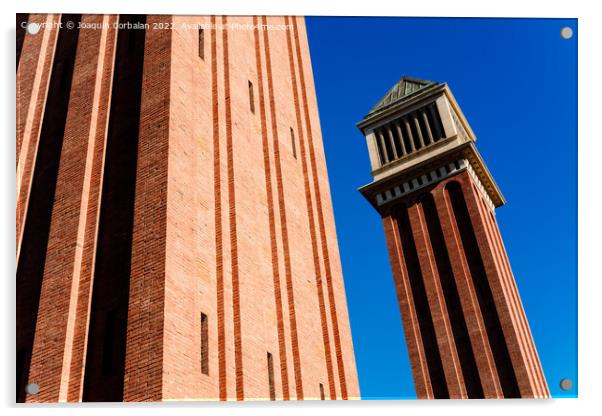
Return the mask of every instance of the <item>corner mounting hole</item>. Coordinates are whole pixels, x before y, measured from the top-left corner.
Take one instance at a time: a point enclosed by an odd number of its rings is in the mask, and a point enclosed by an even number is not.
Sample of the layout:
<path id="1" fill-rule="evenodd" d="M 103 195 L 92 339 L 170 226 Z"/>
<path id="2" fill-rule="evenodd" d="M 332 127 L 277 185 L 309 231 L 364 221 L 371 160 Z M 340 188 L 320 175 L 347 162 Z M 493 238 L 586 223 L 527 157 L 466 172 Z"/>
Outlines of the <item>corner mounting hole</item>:
<path id="1" fill-rule="evenodd" d="M 34 395 L 39 393 L 39 385 L 35 383 L 31 383 L 26 385 L 25 390 L 27 394 Z"/>
<path id="2" fill-rule="evenodd" d="M 560 380 L 560 387 L 563 391 L 567 391 L 571 389 L 573 385 L 572 380 L 568 378 L 564 378 Z"/>
<path id="3" fill-rule="evenodd" d="M 26 25 L 26 30 L 28 34 L 33 35 L 37 34 L 40 30 L 41 28 L 40 24 L 33 22 Z"/>
<path id="4" fill-rule="evenodd" d="M 565 39 L 569 39 L 573 37 L 573 32 L 572 28 L 567 26 L 568 27 L 563 27 L 560 32 L 562 38 Z"/>

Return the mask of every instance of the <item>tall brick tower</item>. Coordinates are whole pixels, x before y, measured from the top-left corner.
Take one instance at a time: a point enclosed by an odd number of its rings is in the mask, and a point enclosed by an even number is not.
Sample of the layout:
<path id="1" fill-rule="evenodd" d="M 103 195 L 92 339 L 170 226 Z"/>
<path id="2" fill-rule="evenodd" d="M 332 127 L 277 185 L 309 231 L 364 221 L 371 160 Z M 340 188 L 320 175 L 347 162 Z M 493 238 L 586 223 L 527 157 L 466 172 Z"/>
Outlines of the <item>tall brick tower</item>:
<path id="1" fill-rule="evenodd" d="M 495 208 L 501 206 L 505 201 L 475 146 L 475 136 L 447 85 L 404 76 L 358 124 L 367 141 L 374 181 L 359 189 L 382 217 L 399 304 L 418 398 L 549 398 L 549 392 L 495 218 Z"/>
<path id="2" fill-rule="evenodd" d="M 17 401 L 37 402 L 287 399 L 350 399 L 360 397 L 304 20 L 296 17 L 222 17 L 115 15 L 30 15 L 17 16 L 17 218 Z M 20 24 L 39 24 L 40 32 L 26 33 Z M 38 384 L 39 394 L 24 394 L 26 384 Z"/>

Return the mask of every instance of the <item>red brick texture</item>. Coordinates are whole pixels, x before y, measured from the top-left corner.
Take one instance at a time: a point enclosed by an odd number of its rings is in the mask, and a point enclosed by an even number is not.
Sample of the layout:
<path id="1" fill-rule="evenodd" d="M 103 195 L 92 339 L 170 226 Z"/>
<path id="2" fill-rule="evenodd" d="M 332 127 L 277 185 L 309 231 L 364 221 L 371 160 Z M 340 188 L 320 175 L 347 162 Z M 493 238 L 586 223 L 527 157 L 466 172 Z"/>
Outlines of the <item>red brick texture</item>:
<path id="1" fill-rule="evenodd" d="M 273 150 L 277 196 L 280 225 L 280 230 L 282 237 L 283 256 L 284 264 L 290 331 L 291 342 L 293 357 L 293 366 L 297 399 L 303 399 L 303 391 L 299 352 L 299 344 L 297 328 L 294 294 L 292 275 L 290 245 L 286 209 L 286 201 L 284 191 L 282 165 L 280 150 L 280 139 L 278 133 L 278 123 L 274 89 L 272 65 L 270 50 L 270 40 L 267 31 L 263 31 L 265 57 L 267 74 L 268 100 L 270 111 L 271 124 L 273 143 Z M 267 26 L 267 17 L 262 17 L 262 24 Z"/>
<path id="2" fill-rule="evenodd" d="M 436 204 L 444 235 L 448 237 L 445 241 L 456 283 L 459 293 L 465 318 L 471 339 L 471 343 L 479 371 L 480 381 L 484 391 L 484 398 L 497 398 L 502 396 L 501 386 L 500 386 L 491 350 L 489 346 L 482 317 L 478 312 L 479 308 L 478 302 L 460 239 L 451 208 L 445 199 L 444 190 L 441 186 L 432 191 Z"/>
<path id="3" fill-rule="evenodd" d="M 100 196 L 102 185 L 102 175 L 106 141 L 106 134 L 112 78 L 112 63 L 115 53 L 116 31 L 108 28 L 103 31 L 100 43 L 100 55 L 98 59 L 98 72 L 95 89 L 94 104 L 98 112 L 95 122 L 91 127 L 91 134 L 87 157 L 86 174 L 89 182 L 84 184 L 84 193 L 88 198 L 87 205 L 81 208 L 87 210 L 85 229 L 78 232 L 83 233 L 83 243 L 79 260 L 80 273 L 79 277 L 76 312 L 74 314 L 73 342 L 69 385 L 66 401 L 77 402 L 82 400 L 83 381 L 85 362 L 85 350 L 87 343 L 88 317 L 91 299 L 91 287 L 94 270 L 94 257 L 96 249 L 96 235 L 98 227 Z M 117 16 L 104 16 L 102 22 L 110 25 L 117 20 Z"/>
<path id="4" fill-rule="evenodd" d="M 517 376 L 522 397 L 549 397 L 549 392 L 535 348 L 533 340 L 520 299 L 514 278 L 511 272 L 506 252 L 501 242 L 499 231 L 492 212 L 486 205 L 473 183 L 469 183 L 470 179 L 466 177 L 461 178 L 466 201 L 477 237 L 481 254 L 484 258 L 490 284 L 494 293 L 496 305 L 509 346 L 513 365 Z"/>
<path id="5" fill-rule="evenodd" d="M 281 283 L 279 264 L 278 245 L 276 239 L 276 223 L 274 201 L 274 192 L 272 188 L 272 175 L 270 163 L 270 155 L 267 123 L 265 89 L 264 85 L 263 76 L 258 76 L 257 79 L 261 129 L 262 145 L 263 150 L 265 183 L 269 222 L 270 244 L 270 254 L 272 269 L 275 301 L 275 305 L 277 320 L 278 342 L 280 369 L 282 383 L 282 396 L 284 400 L 290 400 L 290 394 L 288 378 L 288 364 L 287 360 L 285 338 L 283 316 L 283 307 Z M 254 38 L 256 69 L 256 74 L 263 74 L 263 69 L 262 56 L 260 46 L 260 42 L 266 39 L 260 39 L 260 34 L 259 29 L 254 31 Z M 253 22 L 254 26 L 258 24 L 260 18 L 254 17 Z"/>
<path id="6" fill-rule="evenodd" d="M 79 298 L 80 291 L 86 291 L 90 281 L 90 256 L 94 246 L 94 233 L 98 208 L 98 183 L 102 164 L 103 140 L 106 121 L 107 80 L 110 80 L 110 67 L 104 62 L 107 56 L 111 59 L 111 49 L 108 30 L 81 30 L 79 38 L 63 144 L 52 215 L 47 252 L 61 254 L 46 256 L 31 365 L 28 378 L 40 385 L 40 395 L 30 396 L 28 401 L 67 401 L 68 391 L 74 388 L 77 393 L 82 374 L 82 358 L 85 333 L 80 330 L 86 319 L 76 312 L 88 306 L 85 298 Z M 101 23 L 109 20 L 110 16 L 86 16 L 83 23 Z"/>
<path id="7" fill-rule="evenodd" d="M 464 382 L 457 351 L 457 347 L 454 342 L 450 320 L 446 307 L 440 278 L 435 261 L 434 255 L 421 205 L 414 205 L 409 208 L 410 223 L 413 231 L 413 238 L 415 242 L 428 300 L 435 328 L 437 340 L 449 392 L 450 398 L 467 398 Z"/>
<path id="8" fill-rule="evenodd" d="M 142 90 L 134 214 L 131 268 L 127 324 L 126 361 L 123 401 L 160 401 L 163 397 L 163 369 L 165 325 L 166 285 L 166 257 L 169 147 L 172 33 L 168 30 L 152 29 L 146 32 Z M 170 24 L 172 18 L 168 16 L 149 16 L 146 22 Z"/>
<path id="9" fill-rule="evenodd" d="M 413 242 L 418 256 L 420 273 L 424 283 L 441 361 L 450 398 L 471 398 L 466 389 L 467 382 L 458 358 L 461 349 L 470 346 L 478 372 L 479 383 L 484 398 L 501 398 L 508 397 L 541 398 L 549 397 L 549 392 L 534 344 L 493 212 L 485 202 L 472 177 L 466 170 L 438 183 L 424 191 L 409 195 L 397 204 L 407 207 Z M 419 321 L 412 292 L 412 284 L 407 274 L 411 272 L 404 260 L 404 249 L 400 241 L 400 224 L 396 208 L 392 208 L 383 221 L 418 398 L 424 399 L 437 398 L 433 391 L 431 379 L 432 372 L 427 364 L 432 346 L 424 346 L 428 340 L 420 331 L 421 325 L 429 325 Z M 433 241 L 424 219 L 424 197 L 431 194 L 434 202 L 461 307 L 461 315 L 451 313 L 442 292 L 440 271 L 434 258 Z M 469 344 L 456 345 L 450 324 L 450 319 L 462 319 L 468 330 Z"/>
<path id="10" fill-rule="evenodd" d="M 319 152 L 314 145 L 314 137 L 319 136 L 312 130 L 312 124 L 317 125 L 316 120 L 312 121 L 310 106 L 314 112 L 315 117 L 316 102 L 309 103 L 307 91 L 308 87 L 305 74 L 309 69 L 304 68 L 303 59 L 305 55 L 305 66 L 309 60 L 309 53 L 305 54 L 301 53 L 300 37 L 299 33 L 301 29 L 297 17 L 293 21 L 293 29 L 295 37 L 295 43 L 296 55 L 301 83 L 301 93 L 306 124 L 310 163 L 313 177 L 314 193 L 316 200 L 317 214 L 324 267 L 324 272 L 326 279 L 331 322 L 335 348 L 338 378 L 340 386 L 340 393 L 343 399 L 347 399 L 348 395 L 342 344 L 341 339 L 341 332 L 349 332 L 339 330 L 339 315 L 337 311 L 337 303 L 341 304 L 340 296 L 343 291 L 341 283 L 342 279 L 338 278 L 336 292 L 335 294 L 335 284 L 332 270 L 333 266 L 330 257 L 330 250 L 333 246 L 329 244 L 328 239 L 337 239 L 333 236 L 334 224 L 331 211 L 328 220 L 323 205 L 331 206 L 330 198 L 327 193 L 328 183 L 320 183 L 320 178 L 323 182 L 327 178 L 323 151 L 322 147 Z M 326 221 L 330 223 L 329 232 L 327 236 Z M 320 161 L 320 167 L 318 167 L 318 157 Z M 346 342 L 352 342 L 348 337 Z M 335 266 L 340 268 L 340 263 Z M 307 41 L 307 37 L 303 38 Z"/>
<path id="11" fill-rule="evenodd" d="M 421 334 L 407 271 L 404 260 L 397 223 L 396 219 L 391 215 L 383 217 L 383 223 L 390 259 L 396 291 L 404 328 L 406 341 L 412 370 L 417 397 L 421 399 L 433 399 L 434 397 L 425 356 L 424 346 L 421 340 Z"/>
<path id="12" fill-rule="evenodd" d="M 86 391 L 102 381 L 107 343 L 120 344 L 123 348 L 123 401 L 318 399 L 326 385 L 331 399 L 358 399 L 359 391 L 313 81 L 304 24 L 301 18 L 267 17 L 147 16 L 142 70 L 138 142 L 132 188 L 131 264 L 128 283 L 127 314 L 116 318 L 125 324 L 123 337 L 111 338 L 105 317 L 94 323 L 94 280 L 99 240 L 99 217 L 110 182 L 103 183 L 107 150 L 111 116 L 117 42 L 122 34 L 114 29 L 80 31 L 56 189 L 37 310 L 29 306 L 36 333 L 30 366 L 25 359 L 25 381 L 40 384 L 40 394 L 26 396 L 27 401 L 87 401 Z M 25 34 L 18 73 L 18 231 L 23 227 L 38 138 L 57 33 L 42 32 L 35 38 Z M 210 28 L 209 24 L 289 24 L 288 30 Z M 119 16 L 83 15 L 86 22 L 115 22 Z M 202 339 L 201 314 L 207 316 L 207 339 Z M 29 15 L 29 19 L 56 20 L 60 17 Z M 85 378 L 89 366 L 95 366 L 94 377 Z M 201 37 L 197 24 L 207 25 Z M 296 143 L 292 143 L 289 130 L 293 129 Z M 255 94 L 249 97 L 249 81 Z M 98 340 L 89 343 L 92 332 Z"/>
<path id="13" fill-rule="evenodd" d="M 16 212 L 17 264 L 19 259 L 24 222 L 28 204 L 32 178 L 35 162 L 43 112 L 45 107 L 46 97 L 58 31 L 51 26 L 60 21 L 60 15 L 29 15 L 28 22 L 47 25 L 35 36 L 26 34 L 24 38 L 20 61 L 16 76 L 16 150 L 17 154 L 16 169 L 16 179 L 17 203 Z"/>

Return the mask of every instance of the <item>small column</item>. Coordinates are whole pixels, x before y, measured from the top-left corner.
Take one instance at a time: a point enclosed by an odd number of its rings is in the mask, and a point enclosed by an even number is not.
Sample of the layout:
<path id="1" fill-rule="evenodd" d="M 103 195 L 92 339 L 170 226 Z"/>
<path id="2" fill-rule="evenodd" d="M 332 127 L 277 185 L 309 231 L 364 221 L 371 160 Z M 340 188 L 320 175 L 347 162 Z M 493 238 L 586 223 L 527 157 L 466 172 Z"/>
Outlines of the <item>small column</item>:
<path id="1" fill-rule="evenodd" d="M 384 134 L 383 134 L 382 130 L 377 130 L 376 135 L 377 133 L 380 143 L 382 152 L 381 156 L 382 156 L 383 165 L 387 163 L 389 163 L 390 160 L 386 146 Z"/>
<path id="2" fill-rule="evenodd" d="M 416 150 L 414 141 L 409 122 L 407 118 L 407 117 L 403 119 L 403 120 L 409 140 L 408 140 L 410 144 L 410 152 L 414 152 Z"/>
<path id="3" fill-rule="evenodd" d="M 404 139 L 404 138 L 401 127 L 399 121 L 395 121 L 394 123 L 399 137 L 400 139 L 400 143 L 403 157 L 404 156 L 408 153 L 408 152 L 405 146 Z"/>
<path id="4" fill-rule="evenodd" d="M 425 147 L 425 143 L 423 137 L 420 125 L 417 117 L 415 113 L 412 117 L 417 133 L 420 145 L 421 148 Z"/>
<path id="5" fill-rule="evenodd" d="M 434 142 L 434 140 L 430 126 L 427 115 L 424 109 L 423 108 L 420 112 L 422 118 L 425 126 L 427 135 L 427 139 L 425 141 L 426 145 L 429 145 Z"/>
<path id="6" fill-rule="evenodd" d="M 395 160 L 399 158 L 395 144 L 394 138 L 392 130 L 390 126 L 387 126 L 386 128 L 391 146 L 393 154 L 393 159 L 391 160 Z"/>

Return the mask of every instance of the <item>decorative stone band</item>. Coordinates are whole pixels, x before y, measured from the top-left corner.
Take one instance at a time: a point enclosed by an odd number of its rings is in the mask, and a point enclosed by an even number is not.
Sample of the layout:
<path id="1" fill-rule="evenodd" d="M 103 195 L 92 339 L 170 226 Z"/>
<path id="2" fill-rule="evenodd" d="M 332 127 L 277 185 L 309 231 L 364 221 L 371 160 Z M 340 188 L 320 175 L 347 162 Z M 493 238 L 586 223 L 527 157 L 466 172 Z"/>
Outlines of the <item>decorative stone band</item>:
<path id="1" fill-rule="evenodd" d="M 460 159 L 453 162 L 437 168 L 431 171 L 392 187 L 376 195 L 376 203 L 379 207 L 399 198 L 410 194 L 457 173 L 464 170 L 468 171 L 488 206 L 494 211 L 495 206 L 477 175 L 467 159 Z"/>
<path id="2" fill-rule="evenodd" d="M 477 174 L 470 163 L 468 163 L 466 169 L 471 176 L 477 188 L 481 194 L 484 200 L 490 208 L 495 216 L 495 205 L 491 199 L 484 186 L 480 180 Z"/>

